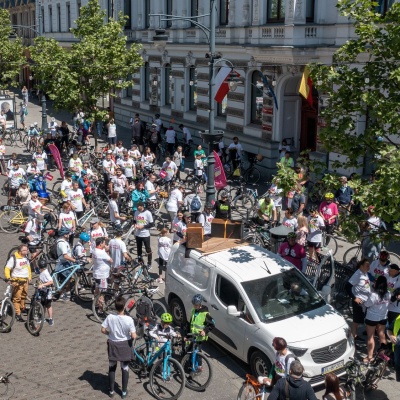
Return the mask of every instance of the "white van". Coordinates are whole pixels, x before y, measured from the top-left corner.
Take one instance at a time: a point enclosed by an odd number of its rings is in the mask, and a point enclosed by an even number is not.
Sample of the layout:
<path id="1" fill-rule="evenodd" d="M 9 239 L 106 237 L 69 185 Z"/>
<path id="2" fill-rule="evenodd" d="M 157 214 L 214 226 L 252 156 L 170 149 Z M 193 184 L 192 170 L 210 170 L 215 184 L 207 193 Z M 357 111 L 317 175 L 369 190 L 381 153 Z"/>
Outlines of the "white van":
<path id="1" fill-rule="evenodd" d="M 344 365 L 355 354 L 354 342 L 348 326 L 343 317 L 325 301 L 309 282 L 304 275 L 282 258 L 256 245 L 219 246 L 207 252 L 203 252 L 197 249 L 187 250 L 183 245 L 174 244 L 167 267 L 165 298 L 170 307 L 175 323 L 180 325 L 190 319 L 192 306 L 191 300 L 195 293 L 201 293 L 216 325 L 209 337 L 237 357 L 249 364 L 255 376 L 268 375 L 271 366 L 275 359 L 275 352 L 272 346 L 273 337 L 284 337 L 290 349 L 301 361 L 305 369 L 304 376 L 313 386 L 323 383 L 325 373 L 334 371 L 338 376 L 345 373 Z"/>

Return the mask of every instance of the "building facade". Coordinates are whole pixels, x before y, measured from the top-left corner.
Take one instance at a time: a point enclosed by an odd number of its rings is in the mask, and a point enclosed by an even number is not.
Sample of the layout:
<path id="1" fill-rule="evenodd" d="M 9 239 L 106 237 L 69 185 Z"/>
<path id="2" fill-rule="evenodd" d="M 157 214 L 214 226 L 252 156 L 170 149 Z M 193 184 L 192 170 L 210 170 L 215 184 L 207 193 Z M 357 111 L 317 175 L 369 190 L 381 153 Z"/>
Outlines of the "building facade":
<path id="1" fill-rule="evenodd" d="M 116 118 L 120 124 L 128 126 L 131 116 L 138 111 L 144 121 L 150 121 L 156 113 L 160 113 L 165 126 L 172 122 L 176 125 L 183 123 L 190 128 L 199 142 L 197 131 L 208 129 L 209 109 L 209 60 L 206 56 L 209 51 L 208 39 L 203 31 L 189 20 L 171 19 L 166 21 L 151 14 L 163 14 L 181 17 L 193 17 L 206 27 L 210 27 L 210 2 L 214 3 L 217 10 L 216 34 L 216 51 L 225 59 L 229 60 L 241 77 L 241 82 L 235 91 L 230 91 L 221 104 L 215 102 L 215 129 L 224 130 L 226 145 L 233 136 L 238 136 L 245 150 L 252 153 L 261 153 L 264 157 L 263 165 L 267 170 L 267 174 L 273 173 L 278 159 L 278 145 L 284 138 L 288 141 L 297 156 L 301 150 L 309 149 L 313 151 L 313 155 L 326 161 L 328 167 L 341 156 L 334 153 L 326 154 L 318 142 L 318 133 L 323 121 L 318 120 L 318 107 L 324 104 L 323 95 L 314 92 L 314 105 L 310 106 L 298 93 L 304 66 L 311 62 L 331 64 L 333 54 L 341 45 L 354 36 L 354 27 L 349 19 L 339 15 L 336 8 L 337 0 L 124 0 L 99 0 L 108 17 L 117 16 L 120 10 L 130 17 L 124 29 L 130 43 L 141 43 L 144 65 L 133 77 L 135 84 L 133 88 L 123 91 L 113 104 Z M 36 0 L 36 22 L 45 36 L 51 36 L 66 44 L 73 39 L 68 28 L 73 27 L 81 6 L 86 4 L 88 0 Z M 164 28 L 168 37 L 168 43 L 158 43 L 153 40 L 158 28 Z M 384 14 L 396 0 L 379 0 L 379 11 Z M 9 0 L 4 3 L 32 3 L 27 0 Z M 273 89 L 276 99 L 272 97 L 266 83 Z M 364 165 L 357 172 L 365 172 Z M 220 63 L 214 72 L 218 72 Z"/>

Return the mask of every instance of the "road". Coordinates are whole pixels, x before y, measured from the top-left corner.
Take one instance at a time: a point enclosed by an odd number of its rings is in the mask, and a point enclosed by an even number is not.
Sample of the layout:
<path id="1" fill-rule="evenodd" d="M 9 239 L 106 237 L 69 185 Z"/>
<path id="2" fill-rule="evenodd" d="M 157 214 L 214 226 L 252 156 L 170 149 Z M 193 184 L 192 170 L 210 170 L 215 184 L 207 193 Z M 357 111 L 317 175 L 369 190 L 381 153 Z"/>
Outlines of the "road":
<path id="1" fill-rule="evenodd" d="M 106 337 L 100 333 L 100 324 L 96 323 L 92 315 L 91 304 L 58 301 L 53 304 L 55 325 L 50 327 L 46 323 L 39 337 L 30 336 L 23 323 L 15 322 L 12 332 L 0 335 L 0 375 L 6 371 L 14 371 L 11 378 L 16 392 L 11 399 L 107 399 L 108 379 L 108 364 L 106 348 Z M 194 393 L 185 388 L 181 400 L 204 399 L 230 400 L 235 398 L 245 375 L 248 370 L 246 364 L 228 355 L 210 342 L 203 348 L 211 356 L 214 373 L 213 381 L 205 393 Z M 379 389 L 367 395 L 365 399 L 397 399 L 399 384 L 394 381 L 394 374 L 390 371 L 380 385 Z M 149 394 L 147 381 L 140 382 L 131 372 L 129 386 L 129 398 L 146 400 L 154 398 Z M 3 267 L 6 262 L 6 256 L 11 246 L 18 243 L 18 234 L 9 235 L 0 232 L 0 260 Z M 40 120 L 39 107 L 31 103 L 29 107 L 28 123 Z M 56 112 L 49 107 L 48 114 L 55 117 L 58 121 L 62 120 L 70 121 L 69 113 Z M 26 163 L 30 156 L 17 148 L 7 150 L 7 155 L 15 150 Z M 339 259 L 349 245 L 343 242 L 338 255 Z M 118 130 L 119 134 L 128 142 L 129 132 Z M 117 370 L 117 383 L 121 383 L 121 373 Z M 5 283 L 0 282 L 0 292 L 4 293 Z M 320 388 L 317 392 L 318 399 L 322 398 L 323 392 Z M 0 203 L 5 205 L 6 199 L 0 196 Z M 0 177 L 0 185 L 4 182 L 5 177 Z M 365 351 L 365 345 L 360 347 L 360 352 Z M 156 252 L 154 239 L 152 246 Z M 120 388 L 116 388 L 117 398 Z M 161 284 L 161 297 L 164 290 Z M 153 271 L 157 272 L 154 264 Z"/>

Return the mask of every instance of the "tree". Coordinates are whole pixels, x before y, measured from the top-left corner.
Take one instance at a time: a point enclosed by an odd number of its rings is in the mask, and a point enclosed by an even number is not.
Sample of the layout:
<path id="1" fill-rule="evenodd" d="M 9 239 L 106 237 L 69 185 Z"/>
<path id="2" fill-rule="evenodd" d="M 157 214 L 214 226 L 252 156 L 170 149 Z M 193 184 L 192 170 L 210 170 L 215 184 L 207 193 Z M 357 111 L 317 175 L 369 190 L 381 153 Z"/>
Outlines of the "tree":
<path id="1" fill-rule="evenodd" d="M 359 167 L 361 160 L 365 157 L 372 163 L 376 178 L 371 181 L 358 176 L 351 183 L 356 190 L 355 199 L 361 202 L 364 208 L 374 204 L 376 213 L 387 223 L 392 223 L 399 229 L 400 211 L 400 153 L 399 149 L 400 137 L 399 133 L 400 123 L 400 4 L 396 2 L 384 16 L 377 12 L 378 2 L 369 0 L 339 0 L 337 6 L 340 13 L 353 21 L 357 38 L 348 41 L 335 52 L 332 65 L 310 64 L 313 83 L 328 99 L 328 107 L 321 112 L 328 125 L 320 133 L 320 139 L 328 151 L 333 151 L 346 156 L 346 160 L 333 163 L 333 169 Z M 324 179 L 330 191 L 338 184 L 337 175 L 327 174 Z M 365 121 L 365 129 L 358 129 Z"/>
<path id="2" fill-rule="evenodd" d="M 4 9 L 0 9 L 0 41 L 1 45 L 0 58 L 0 86 L 3 90 L 10 86 L 17 86 L 17 80 L 21 67 L 27 63 L 23 53 L 24 47 L 22 44 L 22 39 L 17 37 L 11 41 L 10 38 L 14 31 L 11 25 L 9 10 Z"/>
<path id="3" fill-rule="evenodd" d="M 96 108 L 97 99 L 106 94 L 114 96 L 117 91 L 133 86 L 132 74 L 142 65 L 142 59 L 138 52 L 140 45 L 131 45 L 128 49 L 123 31 L 127 17 L 120 13 L 118 20 L 111 19 L 105 24 L 106 12 L 100 8 L 98 0 L 90 0 L 86 6 L 81 7 L 80 16 L 76 22 L 77 28 L 70 29 L 78 43 L 72 43 L 71 48 L 64 48 L 55 40 L 42 37 L 35 39 L 35 45 L 31 49 L 31 56 L 34 62 L 33 70 L 38 81 L 41 82 L 39 86 L 54 102 L 55 107 L 73 111 L 81 109 L 90 120 L 103 120 L 107 112 Z M 96 147 L 97 145 L 97 136 L 95 135 Z"/>

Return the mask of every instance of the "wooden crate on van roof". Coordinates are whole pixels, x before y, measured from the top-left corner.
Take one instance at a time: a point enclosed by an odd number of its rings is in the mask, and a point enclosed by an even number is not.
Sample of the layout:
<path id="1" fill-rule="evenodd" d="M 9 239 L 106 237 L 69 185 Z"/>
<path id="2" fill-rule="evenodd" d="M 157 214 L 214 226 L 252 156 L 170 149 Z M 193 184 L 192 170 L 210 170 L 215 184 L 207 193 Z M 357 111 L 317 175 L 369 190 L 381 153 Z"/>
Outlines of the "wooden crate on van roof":
<path id="1" fill-rule="evenodd" d="M 240 239 L 236 239 L 218 238 L 212 237 L 207 241 L 203 242 L 202 246 L 195 249 L 205 254 L 210 254 L 221 251 L 240 246 L 244 246 L 250 244 L 247 242 L 245 242 Z"/>

